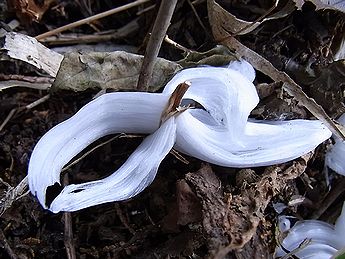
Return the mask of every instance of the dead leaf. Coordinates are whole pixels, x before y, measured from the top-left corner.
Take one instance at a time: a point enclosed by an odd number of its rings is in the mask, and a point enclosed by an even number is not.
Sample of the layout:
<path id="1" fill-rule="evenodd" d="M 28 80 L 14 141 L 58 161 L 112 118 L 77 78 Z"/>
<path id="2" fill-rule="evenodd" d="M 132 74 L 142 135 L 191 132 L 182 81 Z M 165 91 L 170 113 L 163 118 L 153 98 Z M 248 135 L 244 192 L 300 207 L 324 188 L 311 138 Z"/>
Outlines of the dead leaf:
<path id="1" fill-rule="evenodd" d="M 237 56 L 246 60 L 256 69 L 267 75 L 277 82 L 284 82 L 283 87 L 289 95 L 293 96 L 298 102 L 309 110 L 315 117 L 321 121 L 336 135 L 345 141 L 345 133 L 342 128 L 338 127 L 327 114 L 322 107 L 304 93 L 301 87 L 297 84 L 285 73 L 275 68 L 270 62 L 260 55 L 242 44 L 228 33 L 228 32 L 224 30 L 224 15 L 215 8 L 214 0 L 208 0 L 208 12 L 210 23 L 215 40 L 225 45 L 230 49 L 235 51 Z"/>
<path id="2" fill-rule="evenodd" d="M 295 6 L 292 1 L 288 1 L 286 5 L 280 10 L 257 22 L 246 21 L 238 18 L 234 15 L 227 11 L 223 8 L 217 3 L 213 0 L 207 1 L 212 2 L 212 7 L 214 11 L 220 14 L 219 21 L 222 25 L 224 30 L 228 31 L 232 35 L 236 34 L 237 35 L 243 35 L 249 33 L 255 29 L 264 22 L 271 20 L 278 19 L 285 17 L 290 14 L 295 10 Z"/>
<path id="3" fill-rule="evenodd" d="M 208 51 L 204 52 L 200 52 L 194 51 L 189 52 L 185 58 L 177 62 L 185 68 L 198 66 L 202 65 L 219 66 L 223 66 L 227 65 L 231 62 L 237 60 L 237 57 L 227 48 L 221 45 L 217 45 L 217 46 Z"/>
<path id="4" fill-rule="evenodd" d="M 169 119 L 170 117 L 175 115 L 180 112 L 186 110 L 184 109 L 180 110 L 179 106 L 184 95 L 188 89 L 191 85 L 191 83 L 187 81 L 184 82 L 179 84 L 171 95 L 170 97 L 167 105 L 163 111 L 161 117 L 161 123 L 162 123 Z"/>
<path id="5" fill-rule="evenodd" d="M 127 90 L 135 90 L 137 83 L 143 58 L 142 56 L 122 51 L 117 51 L 113 52 L 100 52 L 78 53 L 68 53 L 63 60 L 55 81 L 52 87 L 52 91 L 63 90 L 83 91 L 87 89 L 104 89 Z M 164 85 L 165 81 L 183 67 L 174 62 L 158 58 L 155 64 L 154 71 L 150 84 L 149 91 L 155 91 Z"/>
<path id="6" fill-rule="evenodd" d="M 257 182 L 251 183 L 253 174 L 249 174 L 248 184 L 242 186 L 240 194 L 228 194 L 226 199 L 222 189 L 221 182 L 214 173 L 209 165 L 204 165 L 199 171 L 187 174 L 185 179 L 195 188 L 196 193 L 202 204 L 203 220 L 203 226 L 208 240 L 209 252 L 213 258 L 224 258 L 229 251 L 241 249 L 245 244 L 249 242 L 256 233 L 258 225 L 264 218 L 264 212 L 270 200 L 284 189 L 288 180 L 294 179 L 301 175 L 305 170 L 312 153 L 308 154 L 296 160 L 288 167 L 284 164 L 280 166 L 275 166 L 267 167 L 264 173 Z"/>
<path id="7" fill-rule="evenodd" d="M 45 0 L 41 1 L 29 0 L 18 0 L 10 1 L 8 0 L 9 6 L 15 11 L 17 16 L 21 21 L 29 24 L 33 21 L 39 22 L 42 18 L 44 14 L 50 7 L 55 1 L 56 0 Z"/>

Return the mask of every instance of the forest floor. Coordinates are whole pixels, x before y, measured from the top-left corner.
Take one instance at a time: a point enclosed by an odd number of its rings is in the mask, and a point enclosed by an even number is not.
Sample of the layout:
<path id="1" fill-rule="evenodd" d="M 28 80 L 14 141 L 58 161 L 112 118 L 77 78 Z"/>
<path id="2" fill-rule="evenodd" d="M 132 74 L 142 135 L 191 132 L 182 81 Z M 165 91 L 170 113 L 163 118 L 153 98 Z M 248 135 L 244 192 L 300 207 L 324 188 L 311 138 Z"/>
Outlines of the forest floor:
<path id="1" fill-rule="evenodd" d="M 206 258 L 271 258 L 277 244 L 277 218 L 280 213 L 302 219 L 319 219 L 332 223 L 338 216 L 345 197 L 345 179 L 333 171 L 327 179 L 324 172 L 324 156 L 332 141 L 324 141 L 314 152 L 287 163 L 266 167 L 239 169 L 210 165 L 192 157 L 170 154 L 164 159 L 152 184 L 140 194 L 129 200 L 99 205 L 71 213 L 54 214 L 42 208 L 35 197 L 27 192 L 27 186 L 17 186 L 26 176 L 31 153 L 36 143 L 49 129 L 73 115 L 102 89 L 95 87 L 81 91 L 40 89 L 31 86 L 49 86 L 54 78 L 22 61 L 2 58 L 0 62 L 0 83 L 16 80 L 16 86 L 4 88 L 0 86 L 0 258 Z M 280 1 L 277 8 L 268 13 L 274 1 L 216 1 L 226 10 L 251 24 L 251 31 L 235 36 L 240 42 L 271 62 L 279 70 L 285 72 L 301 86 L 304 92 L 322 106 L 328 115 L 334 119 L 344 112 L 345 64 L 335 60 L 336 55 L 343 58 L 344 14 L 335 10 L 317 10 L 312 3 L 305 4 L 301 11 L 293 7 L 294 2 Z M 144 55 L 149 35 L 156 18 L 160 1 L 147 1 L 142 4 L 60 33 L 59 37 L 49 36 L 38 39 L 43 44 L 56 52 L 77 51 L 106 51 L 123 50 Z M 59 27 L 126 4 L 132 1 L 52 0 L 17 0 L 0 4 L 0 37 L 4 39 L 6 31 L 14 31 L 34 37 Z M 181 0 L 177 4 L 167 34 L 174 41 L 187 49 L 204 53 L 216 47 L 221 42 L 215 41 L 206 1 Z M 128 136 L 103 144 L 68 170 L 68 182 L 83 182 L 103 178 L 116 170 L 141 142 L 144 136 Z M 304 118 L 315 118 L 312 113 L 285 92 L 280 82 L 274 82 L 268 75 L 258 71 L 255 81 L 261 100 L 251 114 L 253 118 L 274 120 Z M 185 60 L 185 52 L 164 40 L 158 56 L 173 61 Z M 255 29 L 251 23 L 257 19 L 259 24 Z M 95 145 L 103 143 L 111 137 L 99 140 Z M 273 19 L 264 20 L 265 13 Z M 279 212 L 278 205 L 283 206 L 283 210 Z"/>

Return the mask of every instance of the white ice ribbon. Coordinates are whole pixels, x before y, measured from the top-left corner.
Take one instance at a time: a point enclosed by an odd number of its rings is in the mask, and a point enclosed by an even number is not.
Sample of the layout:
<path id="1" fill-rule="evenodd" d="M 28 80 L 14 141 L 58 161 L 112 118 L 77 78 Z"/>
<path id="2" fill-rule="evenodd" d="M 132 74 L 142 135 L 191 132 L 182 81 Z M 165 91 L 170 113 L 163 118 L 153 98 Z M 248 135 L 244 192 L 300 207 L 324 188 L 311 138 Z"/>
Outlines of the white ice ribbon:
<path id="1" fill-rule="evenodd" d="M 150 184 L 155 177 L 159 164 L 173 146 L 182 152 L 211 163 L 231 167 L 248 167 L 269 165 L 288 161 L 298 157 L 312 150 L 332 134 L 320 121 L 297 120 L 272 122 L 248 120 L 248 116 L 259 100 L 252 81 L 255 75 L 253 68 L 245 61 L 238 61 L 225 68 L 205 67 L 186 69 L 177 74 L 166 86 L 162 94 L 146 93 L 113 93 L 104 95 L 86 105 L 70 119 L 56 126 L 45 134 L 35 147 L 30 160 L 28 172 L 30 190 L 38 199 L 43 207 L 55 212 L 64 211 L 74 211 L 98 204 L 131 198 Z M 51 205 L 46 205 L 46 192 L 48 187 L 60 182 L 60 170 L 76 155 L 91 143 L 103 136 L 121 132 L 153 134 L 144 140 L 119 170 L 104 179 L 77 185 L 69 185 L 53 200 Z M 183 99 L 191 99 L 202 105 L 204 109 L 189 109 L 175 117 L 169 119 L 159 126 L 161 115 L 167 105 L 169 99 L 178 84 L 186 81 L 191 82 L 191 86 L 184 95 Z"/>
<path id="2" fill-rule="evenodd" d="M 336 172 L 340 174 L 345 176 L 345 142 L 341 139 L 334 136 L 335 142 L 335 144 L 330 148 L 326 154 L 325 158 L 325 162 L 326 166 L 327 166 Z M 345 126 L 345 114 L 343 114 L 338 120 L 338 122 Z"/>
<path id="3" fill-rule="evenodd" d="M 329 259 L 339 250 L 345 246 L 345 203 L 344 203 L 341 214 L 334 225 L 329 224 L 319 220 L 307 220 L 298 222 L 289 230 L 287 237 L 283 240 L 282 245 L 286 250 L 291 251 L 298 249 L 293 254 L 301 259 L 312 258 Z M 278 247 L 276 253 L 276 257 L 280 257 L 286 254 L 282 247 Z M 310 241 L 300 247 L 305 239 Z"/>

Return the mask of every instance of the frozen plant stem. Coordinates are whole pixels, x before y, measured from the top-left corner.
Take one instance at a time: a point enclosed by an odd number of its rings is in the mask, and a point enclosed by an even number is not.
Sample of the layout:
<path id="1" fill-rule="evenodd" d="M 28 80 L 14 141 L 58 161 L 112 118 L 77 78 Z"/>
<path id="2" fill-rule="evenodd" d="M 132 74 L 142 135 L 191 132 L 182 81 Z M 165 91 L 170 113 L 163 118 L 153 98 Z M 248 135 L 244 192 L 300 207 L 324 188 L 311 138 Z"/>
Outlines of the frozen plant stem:
<path id="1" fill-rule="evenodd" d="M 157 58 L 160 48 L 165 36 L 173 14 L 177 1 L 178 0 L 162 0 L 149 40 L 146 50 L 142 66 L 139 77 L 137 88 L 140 91 L 147 91 L 151 77 L 152 77 L 153 70 L 156 58 Z"/>

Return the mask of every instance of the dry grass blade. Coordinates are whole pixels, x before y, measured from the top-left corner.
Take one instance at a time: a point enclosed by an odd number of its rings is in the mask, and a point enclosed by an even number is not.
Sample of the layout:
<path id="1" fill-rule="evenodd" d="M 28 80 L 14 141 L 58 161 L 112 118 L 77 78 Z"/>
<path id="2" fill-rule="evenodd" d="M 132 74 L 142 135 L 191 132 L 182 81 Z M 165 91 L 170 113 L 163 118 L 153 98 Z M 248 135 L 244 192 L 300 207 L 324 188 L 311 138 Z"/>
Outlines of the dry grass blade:
<path id="1" fill-rule="evenodd" d="M 39 35 L 35 37 L 37 40 L 42 40 L 50 36 L 52 36 L 62 32 L 68 30 L 75 28 L 84 24 L 90 23 L 93 21 L 98 20 L 111 15 L 128 9 L 139 5 L 147 2 L 150 0 L 139 0 L 134 2 L 103 12 L 86 18 L 66 25 L 47 32 Z"/>
<path id="2" fill-rule="evenodd" d="M 267 60 L 259 54 L 243 45 L 226 31 L 222 22 L 224 22 L 224 14 L 216 11 L 218 10 L 214 8 L 215 4 L 214 0 L 208 0 L 208 10 L 210 22 L 215 40 L 235 51 L 240 58 L 243 58 L 253 65 L 254 68 L 267 75 L 277 82 L 284 82 L 283 88 L 302 105 L 308 109 L 315 117 L 321 121 L 336 135 L 345 141 L 345 136 L 344 129 L 337 126 L 320 105 L 319 105 L 312 99 L 307 96 L 303 91 L 301 87 L 284 72 L 278 70 Z"/>

